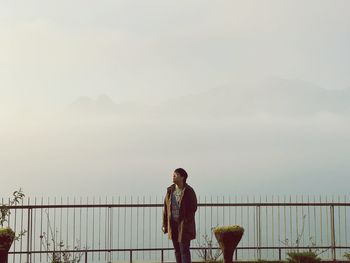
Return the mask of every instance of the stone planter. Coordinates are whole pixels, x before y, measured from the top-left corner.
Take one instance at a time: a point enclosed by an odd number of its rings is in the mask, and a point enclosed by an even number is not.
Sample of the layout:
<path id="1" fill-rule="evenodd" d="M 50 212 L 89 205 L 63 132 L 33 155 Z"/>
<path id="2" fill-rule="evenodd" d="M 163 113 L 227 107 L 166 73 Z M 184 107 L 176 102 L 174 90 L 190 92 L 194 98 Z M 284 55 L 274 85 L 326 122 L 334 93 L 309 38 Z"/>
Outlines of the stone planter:
<path id="1" fill-rule="evenodd" d="M 15 235 L 14 231 L 10 228 L 0 228 L 0 262 L 3 263 L 7 263 L 8 261 L 8 252 L 15 238 Z"/>
<path id="2" fill-rule="evenodd" d="M 234 252 L 243 235 L 244 231 L 245 230 L 241 227 L 237 226 L 228 226 L 224 227 L 220 227 L 214 228 L 213 232 L 214 232 L 216 238 L 223 253 L 224 263 L 232 263 L 233 257 Z"/>

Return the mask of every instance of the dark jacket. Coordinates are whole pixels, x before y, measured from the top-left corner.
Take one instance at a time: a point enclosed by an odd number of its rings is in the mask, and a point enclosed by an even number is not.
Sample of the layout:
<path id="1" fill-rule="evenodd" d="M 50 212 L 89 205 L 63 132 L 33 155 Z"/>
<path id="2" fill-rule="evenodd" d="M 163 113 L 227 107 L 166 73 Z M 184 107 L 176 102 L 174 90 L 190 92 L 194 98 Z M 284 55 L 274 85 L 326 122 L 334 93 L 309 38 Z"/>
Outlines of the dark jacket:
<path id="1" fill-rule="evenodd" d="M 178 229 L 178 242 L 188 241 L 196 238 L 195 213 L 197 209 L 197 200 L 196 195 L 192 187 L 185 183 L 182 194 L 180 198 L 180 207 Z M 171 212 L 172 208 L 171 203 L 171 198 L 173 193 L 175 189 L 175 184 L 174 184 L 167 188 L 167 192 L 164 200 L 163 217 L 163 229 L 164 233 L 168 233 L 169 239 L 172 239 L 171 218 Z"/>

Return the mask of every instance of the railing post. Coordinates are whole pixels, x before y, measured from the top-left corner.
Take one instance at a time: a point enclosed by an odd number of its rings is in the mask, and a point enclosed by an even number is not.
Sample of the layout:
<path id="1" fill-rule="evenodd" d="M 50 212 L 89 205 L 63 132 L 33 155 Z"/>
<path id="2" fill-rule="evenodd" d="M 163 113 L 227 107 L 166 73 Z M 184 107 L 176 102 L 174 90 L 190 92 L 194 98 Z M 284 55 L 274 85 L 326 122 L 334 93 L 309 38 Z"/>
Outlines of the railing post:
<path id="1" fill-rule="evenodd" d="M 130 263 L 132 263 L 132 250 L 130 250 Z"/>
<path id="2" fill-rule="evenodd" d="M 279 248 L 279 261 L 283 260 L 282 259 L 281 254 L 281 248 Z"/>
<path id="3" fill-rule="evenodd" d="M 334 262 L 336 259 L 336 253 L 335 232 L 335 228 L 334 211 L 334 205 L 332 205 L 330 206 L 331 220 L 331 238 L 332 254 L 332 258 Z"/>
<path id="4" fill-rule="evenodd" d="M 257 248 L 257 252 L 258 260 L 262 259 L 261 258 L 261 226 L 261 207 L 259 204 L 256 208 L 256 219 L 257 237 L 257 242 L 256 246 Z"/>
<path id="5" fill-rule="evenodd" d="M 30 247 L 31 233 L 30 229 L 31 223 L 31 208 L 28 208 L 28 217 L 27 234 L 27 262 L 30 262 Z"/>
<path id="6" fill-rule="evenodd" d="M 85 263 L 87 263 L 88 259 L 87 261 L 88 256 L 88 252 L 86 250 L 85 252 Z"/>
<path id="7" fill-rule="evenodd" d="M 207 261 L 207 249 L 205 247 L 204 252 L 204 260 Z"/>
<path id="8" fill-rule="evenodd" d="M 165 262 L 164 261 L 164 249 L 161 249 L 161 263 Z"/>

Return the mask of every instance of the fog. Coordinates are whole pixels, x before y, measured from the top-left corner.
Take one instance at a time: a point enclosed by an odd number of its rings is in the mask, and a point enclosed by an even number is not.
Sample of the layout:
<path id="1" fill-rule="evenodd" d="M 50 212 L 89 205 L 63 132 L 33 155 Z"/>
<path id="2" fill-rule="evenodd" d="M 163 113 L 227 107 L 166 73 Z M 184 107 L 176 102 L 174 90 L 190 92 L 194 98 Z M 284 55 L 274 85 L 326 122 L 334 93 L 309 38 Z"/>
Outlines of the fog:
<path id="1" fill-rule="evenodd" d="M 243 87 L 256 106 L 249 105 L 249 100 L 240 101 L 245 96 L 240 88 L 224 87 L 165 101 L 156 106 L 114 103 L 106 94 L 95 98 L 78 98 L 60 111 L 52 111 L 47 107 L 41 111 L 12 113 L 2 117 L 1 158 L 2 189 L 3 194 L 21 186 L 32 196 L 112 196 L 125 195 L 161 197 L 171 180 L 172 171 L 178 167 L 187 168 L 189 175 L 189 183 L 194 186 L 199 195 L 221 195 L 262 194 L 336 194 L 347 193 L 350 141 L 349 108 L 350 94 L 348 90 L 338 91 L 326 91 L 303 82 L 288 80 L 269 80 Z M 335 95 L 345 101 L 342 107 L 338 101 L 335 108 L 331 101 Z M 272 96 L 261 97 L 264 92 Z M 279 91 L 272 95 L 271 90 Z M 316 104 L 313 99 L 319 97 Z"/>

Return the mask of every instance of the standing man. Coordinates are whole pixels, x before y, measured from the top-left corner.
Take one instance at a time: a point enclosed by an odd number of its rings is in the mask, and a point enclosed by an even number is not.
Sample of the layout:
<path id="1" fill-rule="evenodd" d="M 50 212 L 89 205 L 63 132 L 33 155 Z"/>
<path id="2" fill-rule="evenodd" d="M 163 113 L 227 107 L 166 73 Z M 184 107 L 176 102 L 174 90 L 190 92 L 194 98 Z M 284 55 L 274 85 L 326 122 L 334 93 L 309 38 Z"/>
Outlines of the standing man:
<path id="1" fill-rule="evenodd" d="M 174 184 L 167 188 L 167 192 L 164 200 L 163 219 L 163 232 L 168 234 L 168 238 L 172 240 L 175 251 L 176 263 L 191 263 L 190 245 L 190 241 L 196 238 L 195 214 L 197 207 L 197 199 L 193 188 L 186 183 L 188 176 L 187 172 L 183 168 L 179 168 L 174 171 L 172 178 Z"/>

